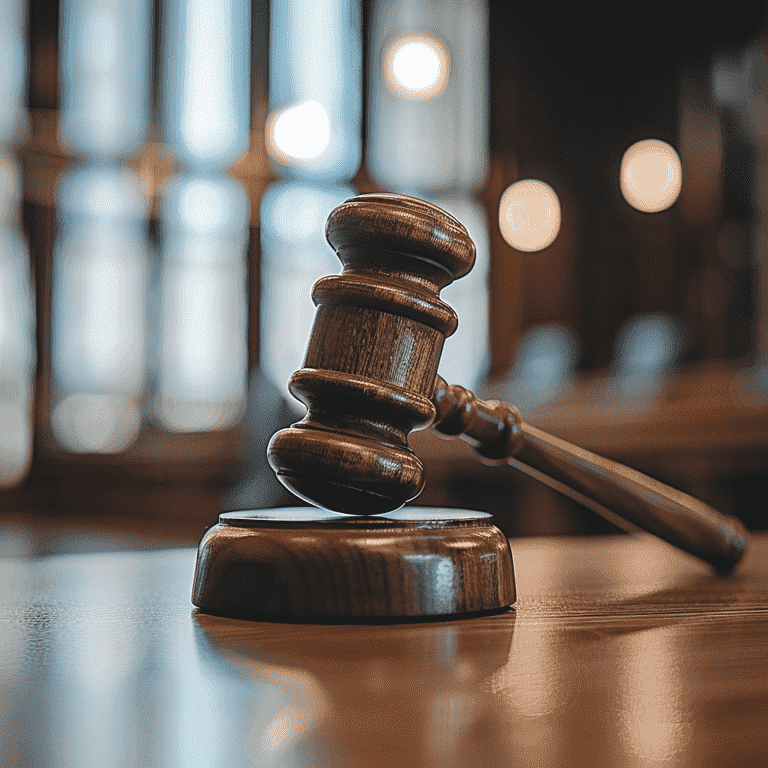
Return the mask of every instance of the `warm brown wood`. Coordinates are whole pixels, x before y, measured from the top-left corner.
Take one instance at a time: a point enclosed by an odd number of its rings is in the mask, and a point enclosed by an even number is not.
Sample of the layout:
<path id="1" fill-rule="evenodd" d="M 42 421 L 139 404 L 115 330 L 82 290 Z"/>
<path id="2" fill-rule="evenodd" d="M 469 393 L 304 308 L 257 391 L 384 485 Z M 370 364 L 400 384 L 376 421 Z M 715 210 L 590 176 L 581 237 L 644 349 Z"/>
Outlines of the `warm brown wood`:
<path id="1" fill-rule="evenodd" d="M 269 460 L 281 481 L 296 494 L 317 505 L 341 512 L 374 514 L 394 510 L 419 494 L 424 482 L 422 465 L 407 446 L 406 435 L 414 429 L 427 426 L 435 415 L 431 399 L 444 338 L 454 332 L 457 321 L 454 311 L 439 299 L 439 291 L 472 268 L 476 251 L 465 227 L 438 207 L 413 198 L 381 193 L 353 197 L 331 213 L 326 230 L 328 239 L 344 266 L 343 274 L 322 279 L 314 288 L 313 300 L 319 306 L 303 369 L 292 376 L 290 389 L 309 409 L 303 421 L 274 435 L 269 447 Z"/>
<path id="2" fill-rule="evenodd" d="M 341 275 L 321 279 L 313 293 L 318 310 L 304 366 L 291 379 L 292 392 L 309 408 L 304 420 L 274 435 L 269 447 L 269 460 L 281 481 L 298 495 L 316 505 L 343 513 L 377 514 L 395 509 L 417 496 L 423 486 L 423 467 L 407 445 L 407 433 L 430 423 L 443 433 L 464 436 L 487 458 L 508 462 L 610 517 L 619 516 L 710 562 L 717 570 L 728 571 L 742 558 L 749 537 L 743 525 L 689 496 L 636 472 L 525 425 L 512 405 L 487 403 L 460 387 L 448 387 L 436 373 L 443 341 L 455 328 L 455 314 L 438 297 L 439 289 L 471 269 L 475 249 L 462 225 L 436 207 L 414 199 L 389 195 L 365 195 L 350 199 L 330 214 L 327 236 L 345 267 Z"/>
<path id="3" fill-rule="evenodd" d="M 511 405 L 495 401 L 485 402 L 461 386 L 449 386 L 438 376 L 434 399 L 437 414 L 433 427 L 443 434 L 459 436 L 471 443 L 485 460 L 506 462 L 572 498 L 614 522 L 626 521 L 712 564 L 717 571 L 728 572 L 741 560 L 748 544 L 749 535 L 739 519 L 724 515 L 710 506 L 639 472 L 574 445 L 525 423 L 516 409 Z"/>
<path id="4" fill-rule="evenodd" d="M 192 602 L 207 612 L 250 618 L 306 621 L 327 620 L 391 619 L 404 617 L 449 616 L 506 608 L 515 602 L 514 574 L 508 542 L 487 513 L 412 507 L 379 516 L 357 517 L 314 509 L 288 508 L 223 513 L 199 544 Z"/>
<path id="5" fill-rule="evenodd" d="M 631 766 L 764 768 L 768 760 L 768 536 L 758 532 L 737 576 L 719 579 L 694 558 L 670 556 L 670 549 L 650 536 L 524 538 L 511 541 L 518 578 L 518 602 L 511 612 L 459 622 L 433 621 L 378 625 L 296 624 L 244 621 L 197 613 L 188 602 L 196 550 L 0 559 L 0 762 L 4 768 L 176 767 L 385 768 L 474 768 L 478 766 L 605 768 Z"/>

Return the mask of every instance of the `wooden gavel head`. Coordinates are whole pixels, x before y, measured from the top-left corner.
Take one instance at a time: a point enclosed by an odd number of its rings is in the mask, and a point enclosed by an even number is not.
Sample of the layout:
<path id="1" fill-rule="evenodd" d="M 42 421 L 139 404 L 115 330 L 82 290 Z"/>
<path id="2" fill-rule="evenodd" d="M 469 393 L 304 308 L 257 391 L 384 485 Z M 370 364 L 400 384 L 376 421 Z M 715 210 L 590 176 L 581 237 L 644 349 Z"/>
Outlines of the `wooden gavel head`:
<path id="1" fill-rule="evenodd" d="M 292 375 L 289 390 L 309 409 L 303 420 L 273 435 L 268 448 L 268 460 L 281 482 L 295 494 L 317 506 L 349 514 L 380 514 L 397 509 L 422 492 L 425 469 L 406 443 L 409 432 L 429 426 L 436 414 L 432 399 L 444 340 L 457 329 L 457 314 L 439 298 L 439 291 L 471 270 L 475 260 L 475 247 L 464 226 L 440 208 L 417 199 L 398 195 L 372 194 L 352 197 L 330 213 L 325 236 L 344 266 L 343 273 L 318 280 L 312 293 L 317 312 L 303 368 Z"/>

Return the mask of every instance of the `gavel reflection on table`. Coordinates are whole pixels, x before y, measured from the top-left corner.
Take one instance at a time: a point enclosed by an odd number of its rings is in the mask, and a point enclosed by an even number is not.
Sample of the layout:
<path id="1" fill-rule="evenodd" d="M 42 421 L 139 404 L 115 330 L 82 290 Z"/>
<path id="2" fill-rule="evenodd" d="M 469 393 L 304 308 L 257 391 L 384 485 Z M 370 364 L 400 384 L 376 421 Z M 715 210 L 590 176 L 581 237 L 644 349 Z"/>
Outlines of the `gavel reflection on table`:
<path id="1" fill-rule="evenodd" d="M 241 617 L 303 621 L 394 620 L 410 617 L 457 616 L 503 610 L 515 603 L 515 582 L 509 543 L 487 513 L 437 508 L 402 507 L 422 492 L 424 467 L 406 443 L 409 432 L 430 426 L 447 435 L 457 435 L 474 445 L 484 462 L 509 463 L 614 520 L 618 517 L 708 562 L 721 574 L 730 571 L 744 554 L 749 536 L 740 522 L 673 488 L 525 424 L 513 405 L 481 401 L 463 387 L 449 386 L 436 374 L 444 341 L 457 327 L 457 314 L 439 298 L 439 291 L 471 270 L 476 250 L 464 226 L 441 209 L 412 197 L 375 193 L 351 198 L 330 213 L 325 235 L 344 266 L 342 273 L 320 279 L 312 291 L 317 313 L 304 365 L 290 380 L 291 392 L 308 407 L 304 419 L 271 437 L 267 459 L 285 486 L 320 509 L 287 508 L 223 513 L 200 542 L 192 601 L 203 611 Z"/>

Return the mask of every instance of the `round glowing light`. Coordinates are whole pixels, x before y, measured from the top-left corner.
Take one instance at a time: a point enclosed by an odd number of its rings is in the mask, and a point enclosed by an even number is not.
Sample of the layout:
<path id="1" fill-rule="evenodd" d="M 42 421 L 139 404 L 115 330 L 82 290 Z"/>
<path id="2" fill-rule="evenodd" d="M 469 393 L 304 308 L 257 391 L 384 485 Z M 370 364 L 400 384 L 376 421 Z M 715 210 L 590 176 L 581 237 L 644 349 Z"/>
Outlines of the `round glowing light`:
<path id="1" fill-rule="evenodd" d="M 325 109 L 318 101 L 310 100 L 297 103 L 277 110 L 271 114 L 267 122 L 267 148 L 271 156 L 277 161 L 290 164 L 305 163 L 320 157 L 328 146 L 330 141 L 330 121 Z"/>
<path id="2" fill-rule="evenodd" d="M 410 100 L 427 100 L 440 95 L 445 89 L 448 80 L 449 60 L 445 46 L 437 38 L 419 35 L 399 38 L 388 47 L 385 59 L 384 69 L 388 88 L 397 95 Z"/>
<path id="3" fill-rule="evenodd" d="M 680 158 L 674 148 L 667 143 L 659 140 L 649 139 L 634 143 L 625 153 L 622 159 L 620 173 L 620 184 L 622 193 L 629 204 L 642 212 L 658 212 L 669 208 L 677 199 L 680 193 L 682 181 L 682 174 Z"/>
<path id="4" fill-rule="evenodd" d="M 499 224 L 502 235 L 508 244 L 520 251 L 531 252 L 542 250 L 554 241 L 559 231 L 561 218 L 559 200 L 553 189 L 541 180 L 527 179 L 516 182 L 507 188 L 501 198 L 499 210 Z"/>

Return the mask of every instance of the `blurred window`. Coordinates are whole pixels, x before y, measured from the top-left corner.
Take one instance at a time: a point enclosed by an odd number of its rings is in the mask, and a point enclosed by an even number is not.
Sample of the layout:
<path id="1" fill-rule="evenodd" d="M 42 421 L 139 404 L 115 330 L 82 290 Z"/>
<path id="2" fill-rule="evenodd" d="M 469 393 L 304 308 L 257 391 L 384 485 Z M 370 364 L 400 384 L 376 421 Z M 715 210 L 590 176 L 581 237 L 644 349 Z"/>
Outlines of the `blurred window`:
<path id="1" fill-rule="evenodd" d="M 23 106 L 23 91 L 26 72 L 24 42 L 24 9 L 20 0 L 0 0 L 0 488 L 16 485 L 23 480 L 30 466 L 32 450 L 33 381 L 35 364 L 34 335 L 34 305 L 31 286 L 28 249 L 20 230 L 21 188 L 21 171 L 12 151 L 22 138 L 26 128 L 26 111 Z"/>
<path id="2" fill-rule="evenodd" d="M 332 209 L 357 192 L 349 183 L 361 163 L 361 10 L 358 0 L 320 0 L 308 4 L 299 0 L 273 0 L 271 8 L 269 104 L 271 112 L 266 127 L 266 145 L 274 170 L 284 178 L 270 185 L 263 196 L 261 210 L 262 295 L 261 300 L 261 365 L 268 380 L 278 388 L 298 413 L 304 408 L 288 394 L 288 380 L 294 371 L 301 368 L 315 313 L 310 290 L 319 277 L 340 271 L 340 265 L 325 239 L 325 222 Z"/>

